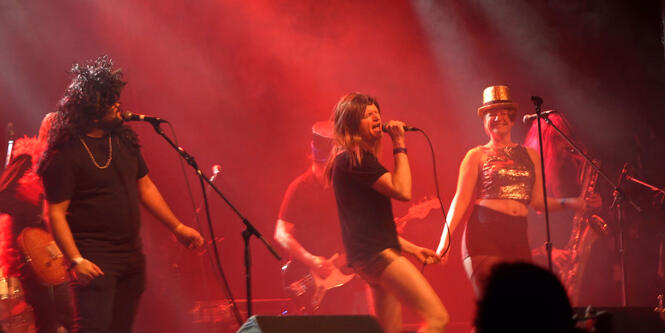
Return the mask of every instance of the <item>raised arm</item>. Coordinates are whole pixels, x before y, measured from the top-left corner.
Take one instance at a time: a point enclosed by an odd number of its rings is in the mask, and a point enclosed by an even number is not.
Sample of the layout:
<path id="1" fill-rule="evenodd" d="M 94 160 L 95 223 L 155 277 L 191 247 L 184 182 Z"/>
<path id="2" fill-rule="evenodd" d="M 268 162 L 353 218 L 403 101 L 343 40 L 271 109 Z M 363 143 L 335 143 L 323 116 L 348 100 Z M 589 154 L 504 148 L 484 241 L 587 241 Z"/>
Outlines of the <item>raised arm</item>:
<path id="1" fill-rule="evenodd" d="M 163 198 L 161 194 L 147 174 L 145 176 L 137 180 L 137 186 L 140 200 L 144 207 L 166 227 L 173 232 L 179 242 L 186 246 L 191 248 L 201 246 L 204 241 L 199 232 L 194 229 L 187 226 L 180 222 L 168 206 Z"/>
<path id="2" fill-rule="evenodd" d="M 482 152 L 475 148 L 468 151 L 463 160 L 460 167 L 456 192 L 448 212 L 447 219 L 447 223 L 444 227 L 436 253 L 441 256 L 448 245 L 448 234 L 453 232 L 461 222 L 473 198 L 477 181 Z"/>
<path id="3" fill-rule="evenodd" d="M 411 171 L 405 146 L 404 131 L 404 123 L 399 121 L 390 121 L 386 126 L 388 133 L 392 139 L 394 151 L 394 163 L 395 169 L 393 173 L 388 172 L 382 175 L 372 186 L 374 190 L 390 198 L 402 201 L 407 201 L 411 200 L 412 194 L 412 184 Z"/>

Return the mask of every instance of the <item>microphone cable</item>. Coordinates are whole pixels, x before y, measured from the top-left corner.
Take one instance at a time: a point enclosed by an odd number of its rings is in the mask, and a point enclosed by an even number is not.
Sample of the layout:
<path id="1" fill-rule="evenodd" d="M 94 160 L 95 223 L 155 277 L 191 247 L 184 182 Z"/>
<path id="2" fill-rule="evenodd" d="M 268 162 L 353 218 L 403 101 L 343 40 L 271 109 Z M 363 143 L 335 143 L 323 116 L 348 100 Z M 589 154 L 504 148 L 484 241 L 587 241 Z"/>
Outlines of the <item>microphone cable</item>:
<path id="1" fill-rule="evenodd" d="M 431 155 L 433 170 L 433 176 L 435 184 L 436 195 L 440 205 L 440 209 L 443 215 L 444 227 L 446 231 L 448 240 L 447 245 L 440 257 L 444 257 L 450 249 L 452 240 L 451 235 L 450 229 L 447 220 L 447 215 L 443 205 L 440 193 L 438 176 L 437 169 L 436 159 L 432 143 L 429 137 L 426 132 L 419 128 L 413 128 L 413 130 L 422 133 L 426 140 L 427 140 Z M 421 272 L 424 271 L 426 264 L 424 263 L 421 269 Z"/>

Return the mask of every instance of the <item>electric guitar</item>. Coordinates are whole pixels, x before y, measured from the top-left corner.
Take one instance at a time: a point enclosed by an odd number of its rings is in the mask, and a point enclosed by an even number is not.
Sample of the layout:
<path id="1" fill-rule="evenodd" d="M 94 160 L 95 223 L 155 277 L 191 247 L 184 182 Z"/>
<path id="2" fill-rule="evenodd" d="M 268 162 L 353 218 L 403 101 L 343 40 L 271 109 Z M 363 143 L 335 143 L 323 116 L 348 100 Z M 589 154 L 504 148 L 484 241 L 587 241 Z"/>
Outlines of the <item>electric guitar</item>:
<path id="1" fill-rule="evenodd" d="M 352 270 L 346 266 L 346 258 L 345 254 L 336 253 L 326 260 L 331 262 L 335 268 L 329 276 L 323 278 L 302 263 L 290 260 L 281 268 L 283 286 L 288 295 L 298 307 L 299 311 L 303 313 L 311 313 L 316 312 L 319 308 L 327 291 L 334 288 L 340 287 L 352 280 L 355 276 Z M 438 198 L 431 198 L 410 207 L 406 215 L 395 219 L 396 226 L 399 234 L 403 230 L 409 220 L 422 219 L 427 216 L 432 209 L 440 207 Z"/>
<path id="2" fill-rule="evenodd" d="M 35 227 L 25 227 L 17 239 L 17 244 L 27 263 L 31 268 L 40 282 L 47 286 L 60 284 L 66 281 L 67 269 L 63 255 L 49 232 L 41 228 Z"/>

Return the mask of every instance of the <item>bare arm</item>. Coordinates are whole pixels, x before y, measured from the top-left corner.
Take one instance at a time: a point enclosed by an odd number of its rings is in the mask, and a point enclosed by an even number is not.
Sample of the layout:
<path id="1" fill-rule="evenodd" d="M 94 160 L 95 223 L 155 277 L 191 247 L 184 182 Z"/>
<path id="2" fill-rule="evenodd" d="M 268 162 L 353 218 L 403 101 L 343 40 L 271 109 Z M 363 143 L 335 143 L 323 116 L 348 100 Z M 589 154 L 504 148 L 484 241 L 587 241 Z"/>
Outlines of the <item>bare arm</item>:
<path id="1" fill-rule="evenodd" d="M 452 233 L 460 223 L 465 215 L 473 198 L 478 176 L 478 172 L 482 155 L 481 151 L 475 148 L 468 151 L 463 160 L 460 167 L 456 192 L 448 212 L 447 219 L 447 223 L 444 227 L 436 252 L 441 256 L 448 245 L 448 233 Z"/>
<path id="2" fill-rule="evenodd" d="M 395 171 L 392 173 L 388 172 L 384 174 L 372 185 L 373 189 L 387 197 L 402 201 L 407 201 L 411 200 L 412 194 L 412 184 L 411 171 L 407 155 L 404 151 L 393 155 L 394 159 Z M 405 148 L 404 131 L 404 123 L 397 121 L 390 121 L 386 126 L 393 143 L 393 148 Z"/>
<path id="3" fill-rule="evenodd" d="M 294 236 L 294 224 L 281 219 L 277 219 L 274 238 L 290 255 L 294 259 L 306 265 L 317 272 L 317 274 L 325 278 L 332 272 L 334 265 L 325 258 L 318 256 L 312 254 L 303 247 Z"/>
<path id="4" fill-rule="evenodd" d="M 436 263 L 440 261 L 440 257 L 433 250 L 416 245 L 407 240 L 400 236 L 398 236 L 398 240 L 403 251 L 410 254 L 414 256 L 422 263 L 427 264 L 431 264 Z"/>
<path id="5" fill-rule="evenodd" d="M 68 261 L 73 261 L 77 263 L 74 267 L 75 278 L 85 284 L 97 277 L 104 274 L 100 268 L 89 260 L 82 258 L 81 254 L 75 243 L 65 215 L 71 202 L 67 200 L 59 203 L 48 203 L 48 212 L 50 225 L 54 239 Z"/>
<path id="6" fill-rule="evenodd" d="M 197 247 L 203 244 L 203 239 L 198 231 L 185 225 L 180 222 L 168 206 L 159 191 L 147 174 L 146 176 L 137 180 L 137 186 L 140 200 L 144 207 L 166 227 L 173 232 L 179 242 L 188 247 Z"/>
<path id="7" fill-rule="evenodd" d="M 535 168 L 535 181 L 532 193 L 532 199 L 531 204 L 537 211 L 543 211 L 545 208 L 543 193 L 543 188 L 541 166 L 539 154 L 534 150 L 528 147 L 528 152 Z M 569 208 L 570 209 L 583 209 L 585 206 L 585 199 L 577 197 L 565 198 L 557 198 L 548 196 L 548 211 L 557 211 Z M 545 175 L 551 177 L 555 175 Z"/>
<path id="8" fill-rule="evenodd" d="M 66 259 L 71 260 L 75 258 L 82 257 L 75 243 L 66 218 L 67 211 L 70 204 L 69 200 L 58 203 L 48 203 L 48 213 L 50 225 L 54 238 L 58 246 L 62 251 Z"/>

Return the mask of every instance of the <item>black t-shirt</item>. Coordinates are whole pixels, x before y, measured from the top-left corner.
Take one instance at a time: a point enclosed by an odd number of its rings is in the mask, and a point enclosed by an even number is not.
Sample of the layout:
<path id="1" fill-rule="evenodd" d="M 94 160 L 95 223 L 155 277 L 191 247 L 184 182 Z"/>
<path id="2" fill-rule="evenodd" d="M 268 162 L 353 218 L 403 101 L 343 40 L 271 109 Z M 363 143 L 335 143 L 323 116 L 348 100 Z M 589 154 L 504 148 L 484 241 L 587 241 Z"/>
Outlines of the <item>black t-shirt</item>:
<path id="1" fill-rule="evenodd" d="M 347 253 L 349 263 L 366 260 L 387 248 L 399 249 L 399 243 L 393 216 L 391 199 L 373 190 L 372 186 L 384 173 L 388 172 L 378 161 L 374 155 L 364 152 L 362 156 L 362 161 L 359 165 L 351 166 L 350 160 L 351 156 L 349 152 L 344 152 L 336 156 L 333 164 L 332 177 L 333 186 L 336 199 L 341 227 L 342 237 Z"/>
<path id="2" fill-rule="evenodd" d="M 311 254 L 328 257 L 343 250 L 334 195 L 332 188 L 327 188 L 316 180 L 311 168 L 310 168 L 294 180 L 289 186 L 285 193 L 280 209 L 279 218 L 294 225 L 295 238 Z"/>
<path id="3" fill-rule="evenodd" d="M 140 218 L 137 180 L 147 174 L 148 169 L 138 148 L 131 148 L 117 137 L 112 136 L 112 161 L 106 169 L 96 167 L 81 141 L 77 138 L 55 153 L 44 171 L 43 178 L 47 200 L 54 203 L 70 200 L 67 216 L 68 223 L 79 251 L 87 258 L 116 258 L 131 257 L 141 252 L 141 243 L 139 234 Z M 109 155 L 109 137 L 100 138 L 82 137 L 97 162 L 101 167 L 107 162 Z"/>

